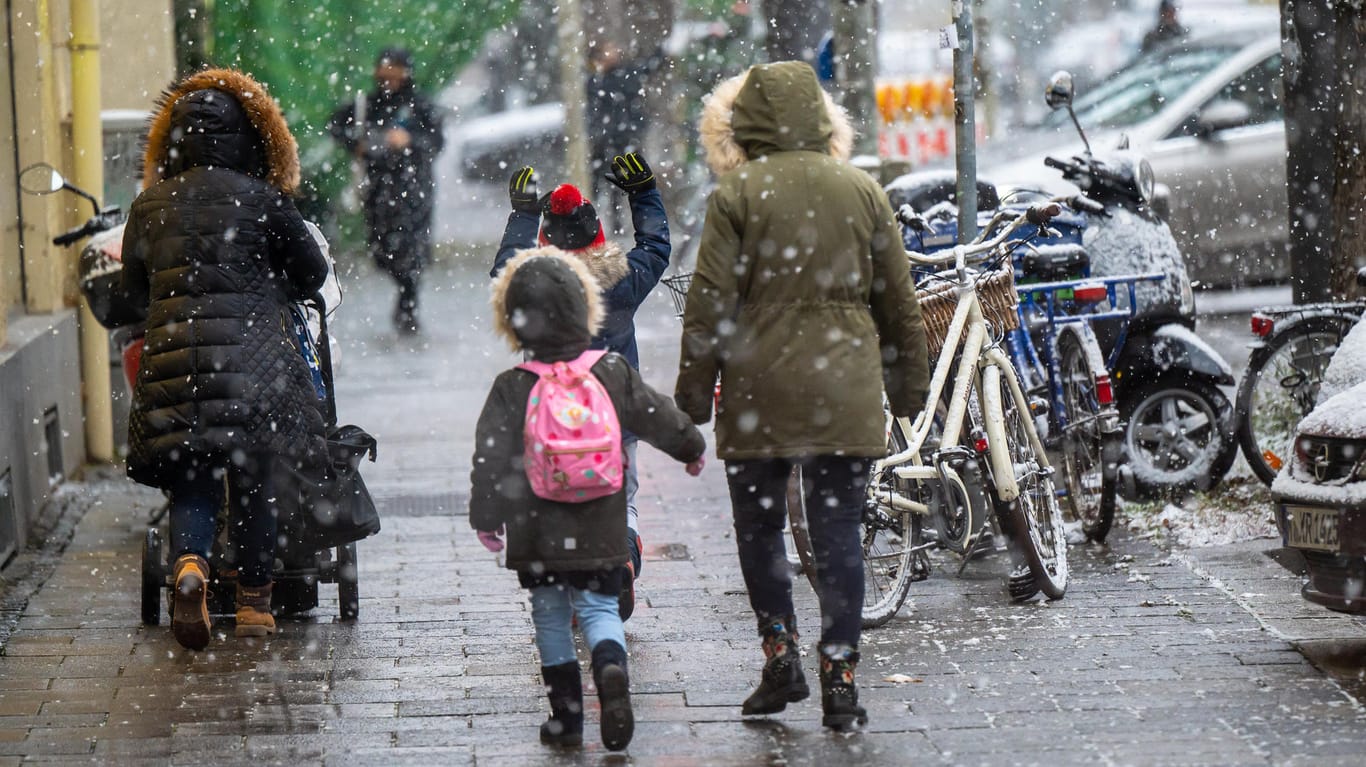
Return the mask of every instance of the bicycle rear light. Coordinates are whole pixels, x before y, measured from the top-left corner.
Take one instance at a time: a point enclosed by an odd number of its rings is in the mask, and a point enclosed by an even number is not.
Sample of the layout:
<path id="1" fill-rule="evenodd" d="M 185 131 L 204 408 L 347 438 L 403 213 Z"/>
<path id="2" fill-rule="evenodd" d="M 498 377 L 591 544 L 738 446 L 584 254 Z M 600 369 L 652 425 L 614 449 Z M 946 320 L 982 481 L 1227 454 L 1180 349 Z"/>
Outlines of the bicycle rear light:
<path id="1" fill-rule="evenodd" d="M 1073 293 L 1074 300 L 1079 303 L 1099 303 L 1107 300 L 1108 294 L 1107 288 L 1103 285 L 1086 285 L 1074 288 Z"/>
<path id="2" fill-rule="evenodd" d="M 1267 338 L 1273 332 L 1275 323 L 1273 318 L 1259 313 L 1252 313 L 1250 320 L 1250 324 L 1252 333 L 1257 336 L 1263 338 Z"/>
<path id="3" fill-rule="evenodd" d="M 1098 374 L 1095 378 L 1096 394 L 1099 405 L 1110 405 L 1113 401 L 1113 393 L 1109 374 Z"/>

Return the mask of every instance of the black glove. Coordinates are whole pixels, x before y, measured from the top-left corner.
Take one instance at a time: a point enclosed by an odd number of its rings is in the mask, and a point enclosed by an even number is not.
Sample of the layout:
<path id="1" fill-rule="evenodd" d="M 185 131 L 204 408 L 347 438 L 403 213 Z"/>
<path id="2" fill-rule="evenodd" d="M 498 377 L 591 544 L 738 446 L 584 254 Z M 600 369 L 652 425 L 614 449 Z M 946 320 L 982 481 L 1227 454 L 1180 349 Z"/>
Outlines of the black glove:
<path id="1" fill-rule="evenodd" d="M 656 188 L 656 180 L 650 167 L 638 153 L 633 152 L 623 155 L 619 155 L 614 158 L 611 169 L 611 173 L 606 175 L 607 180 L 619 187 L 629 195 L 633 195 Z"/>
<path id="2" fill-rule="evenodd" d="M 509 196 L 512 208 L 516 211 L 532 214 L 539 217 L 541 213 L 542 203 L 537 194 L 536 174 L 531 166 L 524 166 L 515 172 L 509 182 Z"/>

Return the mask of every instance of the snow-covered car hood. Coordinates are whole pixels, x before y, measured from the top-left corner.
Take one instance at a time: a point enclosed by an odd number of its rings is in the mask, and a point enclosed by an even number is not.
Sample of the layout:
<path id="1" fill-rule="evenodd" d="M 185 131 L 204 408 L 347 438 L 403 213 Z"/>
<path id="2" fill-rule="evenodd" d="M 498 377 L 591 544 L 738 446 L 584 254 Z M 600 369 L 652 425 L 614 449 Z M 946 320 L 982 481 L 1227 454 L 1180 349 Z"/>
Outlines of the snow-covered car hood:
<path id="1" fill-rule="evenodd" d="M 1300 423 L 1296 431 L 1299 436 L 1311 435 L 1315 436 L 1366 441 L 1366 380 L 1348 389 L 1340 392 L 1320 403 Z"/>
<path id="2" fill-rule="evenodd" d="M 1325 404 L 1331 399 L 1366 382 L 1366 323 L 1358 322 L 1342 340 L 1324 372 L 1323 380 L 1318 395 L 1318 402 Z M 1366 417 L 1366 407 L 1362 407 L 1363 417 Z"/>

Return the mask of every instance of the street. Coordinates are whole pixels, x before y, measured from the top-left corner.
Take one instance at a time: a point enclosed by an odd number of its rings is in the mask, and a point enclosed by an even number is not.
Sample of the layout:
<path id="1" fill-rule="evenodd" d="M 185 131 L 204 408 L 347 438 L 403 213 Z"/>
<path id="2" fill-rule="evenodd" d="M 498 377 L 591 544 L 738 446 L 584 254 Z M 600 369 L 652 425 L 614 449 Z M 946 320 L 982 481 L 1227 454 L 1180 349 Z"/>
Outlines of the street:
<path id="1" fill-rule="evenodd" d="M 64 505 L 84 511 L 64 551 L 31 554 L 32 589 L 5 599 L 10 629 L 0 661 L 0 765 L 28 763 L 427 765 L 625 764 L 712 765 L 1105 764 L 1358 765 L 1366 752 L 1365 622 L 1308 604 L 1299 597 L 1299 580 L 1262 555 L 1276 540 L 1168 552 L 1117 527 L 1108 545 L 1073 547 L 1073 582 L 1062 601 L 1011 604 L 1002 555 L 960 564 L 944 554 L 892 623 L 865 633 L 858 679 L 870 720 L 866 732 L 845 736 L 822 730 L 818 694 L 771 718 L 742 721 L 738 704 L 758 680 L 762 658 L 736 558 L 723 470 L 712 454 L 700 479 L 652 448 L 642 448 L 640 506 L 646 551 L 636 612 L 627 624 L 637 732 L 626 755 L 610 755 L 597 740 L 597 703 L 590 693 L 583 751 L 557 752 L 538 743 L 536 729 L 546 715 L 526 595 L 476 539 L 465 518 L 475 420 L 494 375 L 517 361 L 492 335 L 486 287 L 492 249 L 446 251 L 424 285 L 421 337 L 401 340 L 391 330 L 392 285 L 362 262 L 341 264 L 346 297 L 335 318 L 340 419 L 366 428 L 379 439 L 379 461 L 362 469 L 383 516 L 383 532 L 359 544 L 360 619 L 339 622 L 335 586 L 321 585 L 321 605 L 307 616 L 282 618 L 280 634 L 269 640 L 234 639 L 231 619 L 219 620 L 208 652 L 180 649 L 166 627 L 139 624 L 140 549 L 148 516 L 162 497 L 109 471 L 57 493 Z M 638 315 L 643 374 L 657 389 L 672 393 L 678 350 L 678 323 L 661 287 Z M 818 619 L 813 592 L 801 579 L 795 584 L 807 675 L 815 684 Z M 1247 340 L 1242 319 L 1222 321 L 1221 352 Z"/>

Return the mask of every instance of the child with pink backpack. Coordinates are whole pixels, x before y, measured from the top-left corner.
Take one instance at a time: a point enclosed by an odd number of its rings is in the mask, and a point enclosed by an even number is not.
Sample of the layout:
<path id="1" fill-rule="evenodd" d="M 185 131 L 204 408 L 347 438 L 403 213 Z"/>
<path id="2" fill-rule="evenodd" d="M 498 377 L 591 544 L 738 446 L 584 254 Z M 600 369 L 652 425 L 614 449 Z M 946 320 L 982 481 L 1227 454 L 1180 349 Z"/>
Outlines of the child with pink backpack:
<path id="1" fill-rule="evenodd" d="M 494 317 L 498 332 L 528 361 L 497 376 L 479 418 L 471 479 L 470 523 L 487 549 L 501 552 L 506 535 L 506 565 L 530 591 L 535 637 L 552 715 L 540 728 L 541 743 L 572 747 L 582 744 L 583 693 L 572 628 L 574 614 L 591 652 L 593 677 L 601 706 L 601 738 L 608 750 L 624 750 L 633 733 L 624 631 L 617 604 L 627 560 L 626 511 L 621 435 L 628 431 L 685 464 L 689 475 L 701 473 L 706 440 L 669 398 L 648 387 L 634 368 L 619 354 L 588 350 L 603 315 L 599 286 L 585 264 L 552 246 L 522 252 L 503 268 L 493 286 Z"/>

